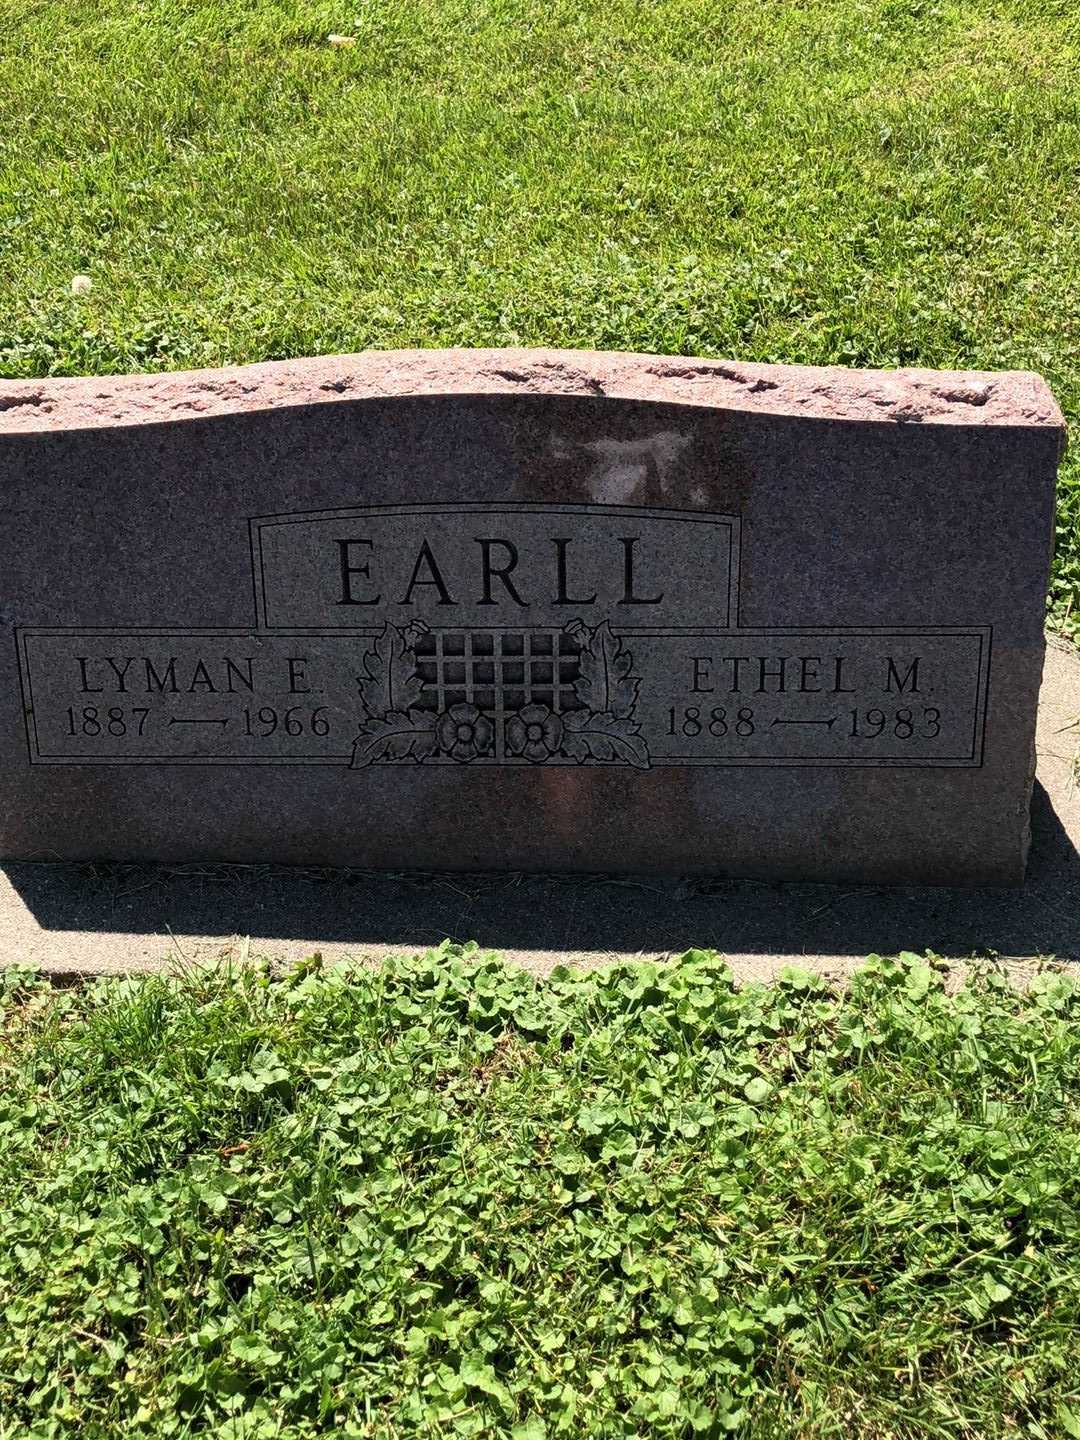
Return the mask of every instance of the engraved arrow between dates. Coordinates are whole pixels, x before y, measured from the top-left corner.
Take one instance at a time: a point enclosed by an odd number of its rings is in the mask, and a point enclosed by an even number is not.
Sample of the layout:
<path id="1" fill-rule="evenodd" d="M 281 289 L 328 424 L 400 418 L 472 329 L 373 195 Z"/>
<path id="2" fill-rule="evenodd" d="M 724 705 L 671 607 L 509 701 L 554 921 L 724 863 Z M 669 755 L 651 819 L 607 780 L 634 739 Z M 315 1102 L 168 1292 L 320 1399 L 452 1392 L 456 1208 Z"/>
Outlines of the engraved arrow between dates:
<path id="1" fill-rule="evenodd" d="M 771 721 L 772 726 L 781 725 L 822 725 L 830 729 L 837 722 L 838 716 L 827 718 L 792 719 L 776 718 Z"/>

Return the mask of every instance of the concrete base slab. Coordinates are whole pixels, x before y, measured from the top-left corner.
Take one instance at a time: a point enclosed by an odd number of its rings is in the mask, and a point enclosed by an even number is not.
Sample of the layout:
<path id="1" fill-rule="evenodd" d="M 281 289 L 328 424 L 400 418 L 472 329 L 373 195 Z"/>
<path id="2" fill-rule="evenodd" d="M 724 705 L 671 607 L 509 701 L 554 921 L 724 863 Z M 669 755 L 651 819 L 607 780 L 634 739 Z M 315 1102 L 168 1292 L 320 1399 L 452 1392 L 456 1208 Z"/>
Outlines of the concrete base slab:
<path id="1" fill-rule="evenodd" d="M 560 963 L 593 964 L 631 957 L 661 958 L 697 945 L 722 952 L 740 979 L 765 979 L 793 963 L 840 979 L 868 954 L 931 950 L 948 959 L 995 953 L 1011 965 L 1040 956 L 1080 962 L 1080 653 L 1053 641 L 1047 652 L 1039 712 L 1037 781 L 1033 806 L 1033 843 L 1026 884 L 1021 891 L 875 888 L 694 879 L 685 881 L 549 875 L 389 874 L 334 870 L 209 865 L 183 867 L 10 863 L 0 867 L 0 966 L 32 964 L 58 976 L 149 971 L 226 956 L 290 963 L 319 950 L 328 962 L 426 949 L 445 938 L 472 940 L 540 973 Z"/>

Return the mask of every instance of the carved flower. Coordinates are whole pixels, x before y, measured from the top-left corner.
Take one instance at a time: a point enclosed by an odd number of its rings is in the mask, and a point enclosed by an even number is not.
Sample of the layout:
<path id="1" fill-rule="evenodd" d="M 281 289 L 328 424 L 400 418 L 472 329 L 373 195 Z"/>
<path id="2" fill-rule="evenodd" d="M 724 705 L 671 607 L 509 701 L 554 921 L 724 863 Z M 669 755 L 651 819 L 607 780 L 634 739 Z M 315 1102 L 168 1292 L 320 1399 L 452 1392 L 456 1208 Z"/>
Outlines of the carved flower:
<path id="1" fill-rule="evenodd" d="M 530 704 L 507 719 L 505 727 L 506 748 L 511 754 L 522 755 L 530 761 L 540 763 L 558 752 L 563 738 L 563 721 L 546 706 L 539 704 Z"/>
<path id="2" fill-rule="evenodd" d="M 490 751 L 494 733 L 492 723 L 473 705 L 459 702 L 438 716 L 435 728 L 439 749 L 457 761 L 464 763 Z"/>
<path id="3" fill-rule="evenodd" d="M 430 632 L 430 627 L 423 621 L 419 619 L 413 619 L 401 632 L 403 637 L 410 647 L 414 647 L 421 638 Z"/>

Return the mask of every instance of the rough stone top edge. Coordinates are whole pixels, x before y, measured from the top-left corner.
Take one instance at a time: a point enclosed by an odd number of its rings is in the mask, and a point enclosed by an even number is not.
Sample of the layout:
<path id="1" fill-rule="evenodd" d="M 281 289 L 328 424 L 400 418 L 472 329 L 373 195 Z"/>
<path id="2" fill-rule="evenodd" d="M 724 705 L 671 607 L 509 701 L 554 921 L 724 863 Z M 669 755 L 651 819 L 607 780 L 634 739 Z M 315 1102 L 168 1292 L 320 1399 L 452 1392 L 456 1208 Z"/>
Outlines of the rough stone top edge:
<path id="1" fill-rule="evenodd" d="M 492 394 L 592 396 L 822 419 L 979 426 L 994 425 L 1065 429 L 1062 414 L 1046 382 L 1033 372 L 982 372 L 909 369 L 892 371 L 760 364 L 630 353 L 533 349 L 369 351 L 352 355 L 302 358 L 196 371 L 114 376 L 0 381 L 0 434 L 121 427 L 380 397 Z"/>

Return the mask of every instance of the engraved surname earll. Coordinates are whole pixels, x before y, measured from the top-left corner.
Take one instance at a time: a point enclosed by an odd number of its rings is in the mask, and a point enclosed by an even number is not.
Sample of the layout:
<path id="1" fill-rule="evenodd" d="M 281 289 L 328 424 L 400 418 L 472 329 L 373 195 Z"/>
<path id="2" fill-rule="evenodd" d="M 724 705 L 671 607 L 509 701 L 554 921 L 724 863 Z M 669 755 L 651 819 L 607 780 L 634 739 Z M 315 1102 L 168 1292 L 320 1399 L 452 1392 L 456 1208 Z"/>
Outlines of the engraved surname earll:
<path id="1" fill-rule="evenodd" d="M 522 555 L 515 540 L 505 536 L 472 536 L 472 556 L 439 559 L 430 537 L 424 536 L 404 572 L 405 580 L 393 575 L 394 568 L 409 559 L 395 549 L 387 555 L 377 556 L 375 539 L 366 535 L 335 536 L 331 543 L 336 547 L 337 605 L 376 606 L 384 602 L 382 573 L 390 572 L 386 589 L 399 595 L 398 606 L 416 606 L 418 597 L 440 607 L 456 608 L 465 603 L 490 606 L 502 603 L 528 610 L 534 602 L 519 590 Z M 586 587 L 585 561 L 581 562 L 582 588 L 597 587 L 587 596 L 569 594 L 572 537 L 549 536 L 550 553 L 541 558 L 540 570 L 549 569 L 546 598 L 552 606 L 590 606 L 601 603 L 640 607 L 661 605 L 665 594 L 644 595 L 641 571 L 646 560 L 639 550 L 641 535 L 618 535 L 605 554 L 593 554 Z M 449 585 L 446 576 L 454 577 L 454 591 Z"/>
<path id="2" fill-rule="evenodd" d="M 739 520 L 732 516 L 619 506 L 463 503 L 459 506 L 362 507 L 354 510 L 265 517 L 250 522 L 257 609 L 261 628 L 365 629 L 422 618 L 434 625 L 518 623 L 560 627 L 579 614 L 591 624 L 686 626 L 689 617 L 723 629 L 737 622 Z"/>

